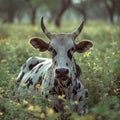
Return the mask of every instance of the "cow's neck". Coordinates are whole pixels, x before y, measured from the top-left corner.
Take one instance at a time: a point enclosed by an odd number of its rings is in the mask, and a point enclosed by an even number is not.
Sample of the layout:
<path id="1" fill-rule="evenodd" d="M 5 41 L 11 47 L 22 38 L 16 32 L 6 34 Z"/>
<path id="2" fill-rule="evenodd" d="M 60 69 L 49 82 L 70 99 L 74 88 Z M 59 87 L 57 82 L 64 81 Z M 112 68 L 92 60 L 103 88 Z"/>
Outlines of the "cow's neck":
<path id="1" fill-rule="evenodd" d="M 51 92 L 53 94 L 61 95 L 65 95 L 65 97 L 69 98 L 70 95 L 68 94 L 72 94 L 71 93 L 73 89 L 74 86 L 75 88 L 76 82 L 79 78 L 80 80 L 80 76 L 81 72 L 80 68 L 76 63 L 74 59 L 72 59 L 71 70 L 72 70 L 71 74 L 71 78 L 64 81 L 60 80 L 56 80 L 55 78 L 54 83 L 54 85 L 52 86 L 54 86 Z"/>
<path id="2" fill-rule="evenodd" d="M 72 81 L 73 83 L 76 79 L 80 79 L 81 71 L 80 67 L 77 65 L 75 59 L 73 57 L 72 62 L 72 63 L 71 67 L 72 65 L 71 69 L 72 73 L 71 74 Z"/>

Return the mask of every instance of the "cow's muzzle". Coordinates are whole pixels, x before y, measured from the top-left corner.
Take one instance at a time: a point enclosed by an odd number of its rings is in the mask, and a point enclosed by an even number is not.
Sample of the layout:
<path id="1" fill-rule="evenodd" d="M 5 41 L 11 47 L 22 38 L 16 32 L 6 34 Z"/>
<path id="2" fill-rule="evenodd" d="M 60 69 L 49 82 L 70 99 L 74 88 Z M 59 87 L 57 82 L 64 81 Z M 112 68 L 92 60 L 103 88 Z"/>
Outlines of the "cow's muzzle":
<path id="1" fill-rule="evenodd" d="M 69 79 L 69 69 L 65 68 L 58 68 L 60 69 L 56 69 L 55 72 L 55 78 L 57 79 L 64 80 Z"/>

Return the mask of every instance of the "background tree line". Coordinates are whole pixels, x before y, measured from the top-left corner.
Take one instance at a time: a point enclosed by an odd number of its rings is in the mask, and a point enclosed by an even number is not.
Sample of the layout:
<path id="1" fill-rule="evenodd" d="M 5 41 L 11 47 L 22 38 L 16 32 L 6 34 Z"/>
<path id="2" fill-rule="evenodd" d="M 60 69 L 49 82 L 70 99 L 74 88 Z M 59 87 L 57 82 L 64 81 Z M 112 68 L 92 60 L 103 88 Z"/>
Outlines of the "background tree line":
<path id="1" fill-rule="evenodd" d="M 31 24 L 33 24 L 34 25 L 36 21 L 36 17 L 39 16 L 43 15 L 48 17 L 48 21 L 50 22 L 53 21 L 56 26 L 59 27 L 61 22 L 62 17 L 66 15 L 67 13 L 71 16 L 72 15 L 74 16 L 70 18 L 72 19 L 79 18 L 79 16 L 83 16 L 81 17 L 86 21 L 89 19 L 100 19 L 105 20 L 109 19 L 109 20 L 113 25 L 115 21 L 120 19 L 120 0 L 0 0 L 0 21 L 4 23 L 6 22 L 10 23 L 14 23 L 15 19 L 20 22 L 25 20 L 22 19 L 26 16 L 27 20 L 30 20 Z"/>

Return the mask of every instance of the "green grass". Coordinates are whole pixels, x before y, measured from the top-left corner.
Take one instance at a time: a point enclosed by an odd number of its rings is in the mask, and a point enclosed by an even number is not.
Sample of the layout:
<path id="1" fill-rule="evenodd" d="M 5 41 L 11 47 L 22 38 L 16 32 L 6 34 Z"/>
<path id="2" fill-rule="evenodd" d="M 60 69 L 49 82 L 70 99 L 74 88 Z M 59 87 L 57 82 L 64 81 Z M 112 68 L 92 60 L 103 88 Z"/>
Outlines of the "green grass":
<path id="1" fill-rule="evenodd" d="M 73 112 L 71 116 L 71 120 L 119 120 L 120 112 L 120 24 L 112 25 L 108 24 L 110 23 L 96 22 L 90 22 L 86 24 L 81 34 L 77 39 L 76 42 L 80 41 L 83 39 L 89 39 L 93 41 L 94 47 L 90 50 L 84 54 L 78 55 L 80 54 L 75 53 L 75 58 L 77 62 L 81 67 L 85 86 L 89 89 L 89 94 L 88 105 L 89 111 L 88 115 L 84 116 L 80 118 Z M 48 100 L 45 101 L 40 98 L 34 96 L 29 99 L 23 99 L 20 103 L 15 100 L 12 96 L 12 88 L 14 84 L 15 79 L 19 73 L 21 65 L 30 57 L 35 56 L 50 57 L 48 52 L 44 53 L 40 53 L 40 52 L 32 48 L 28 43 L 30 38 L 36 36 L 41 37 L 47 41 L 48 41 L 47 37 L 43 34 L 41 29 L 39 25 L 35 26 L 32 26 L 28 24 L 0 24 L 0 83 L 0 120 L 40 120 L 38 119 L 52 120 L 58 117 L 60 115 L 53 112 L 52 108 L 48 109 Z M 62 29 L 57 29 L 52 25 L 47 25 L 50 31 L 54 32 L 55 30 L 57 33 L 61 32 L 72 32 L 79 23 L 71 23 L 67 22 L 63 24 Z"/>

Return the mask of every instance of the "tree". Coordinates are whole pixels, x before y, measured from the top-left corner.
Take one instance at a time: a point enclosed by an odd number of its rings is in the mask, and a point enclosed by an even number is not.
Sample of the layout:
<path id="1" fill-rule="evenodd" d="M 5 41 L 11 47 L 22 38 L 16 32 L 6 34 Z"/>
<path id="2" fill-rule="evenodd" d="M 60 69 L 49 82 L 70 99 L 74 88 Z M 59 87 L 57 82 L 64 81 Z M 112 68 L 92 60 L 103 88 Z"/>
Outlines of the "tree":
<path id="1" fill-rule="evenodd" d="M 63 15 L 70 7 L 74 9 L 76 11 L 82 14 L 85 21 L 87 20 L 87 0 L 82 0 L 78 3 L 80 4 L 75 5 L 72 1 L 73 0 L 60 0 L 61 2 L 61 6 L 56 17 L 55 21 L 55 25 L 58 27 L 60 27 L 60 25 L 61 19 Z"/>
<path id="2" fill-rule="evenodd" d="M 20 12 L 23 8 L 24 4 L 22 3 L 25 1 L 21 0 L 0 0 L 0 13 L 2 13 L 3 14 L 5 18 L 4 17 L 4 22 L 7 22 L 12 23 L 14 20 L 14 18 L 18 11 Z"/>
<path id="3" fill-rule="evenodd" d="M 39 7 L 44 5 L 45 1 L 43 0 L 25 0 L 30 8 L 31 12 L 31 24 L 33 24 L 34 26 L 35 22 L 35 21 L 37 10 Z"/>
<path id="4" fill-rule="evenodd" d="M 120 2 L 117 1 L 119 0 L 91 0 L 92 3 L 93 1 L 95 5 L 99 4 L 103 4 L 107 11 L 108 15 L 109 18 L 111 23 L 113 24 L 114 22 L 114 18 L 117 8 L 117 3 L 120 3 Z"/>
<path id="5" fill-rule="evenodd" d="M 87 19 L 87 2 L 89 1 L 85 0 L 81 0 L 80 2 L 75 5 L 73 2 L 71 5 L 71 7 L 75 10 L 81 14 L 82 14 L 83 18 L 86 23 Z"/>
<path id="6" fill-rule="evenodd" d="M 62 15 L 64 14 L 66 10 L 70 7 L 71 3 L 71 0 L 61 0 L 61 7 L 56 17 L 55 24 L 57 27 L 60 27 L 60 23 Z"/>
<path id="7" fill-rule="evenodd" d="M 103 0 L 104 3 L 109 15 L 110 20 L 112 24 L 114 23 L 114 19 L 115 11 L 117 7 L 117 1 L 115 0 Z"/>
<path id="8" fill-rule="evenodd" d="M 120 0 L 118 0 L 117 3 L 117 7 L 116 14 L 118 17 L 119 20 L 120 18 Z"/>
<path id="9" fill-rule="evenodd" d="M 59 10 L 61 6 L 60 3 L 61 5 L 61 1 L 59 0 L 52 0 L 52 2 L 51 2 L 48 0 L 44 0 L 45 2 L 46 8 L 48 12 L 49 10 L 50 16 L 48 22 L 55 21 L 56 17 L 56 15 L 57 15 Z"/>

